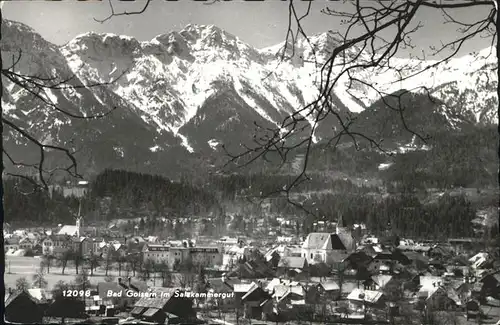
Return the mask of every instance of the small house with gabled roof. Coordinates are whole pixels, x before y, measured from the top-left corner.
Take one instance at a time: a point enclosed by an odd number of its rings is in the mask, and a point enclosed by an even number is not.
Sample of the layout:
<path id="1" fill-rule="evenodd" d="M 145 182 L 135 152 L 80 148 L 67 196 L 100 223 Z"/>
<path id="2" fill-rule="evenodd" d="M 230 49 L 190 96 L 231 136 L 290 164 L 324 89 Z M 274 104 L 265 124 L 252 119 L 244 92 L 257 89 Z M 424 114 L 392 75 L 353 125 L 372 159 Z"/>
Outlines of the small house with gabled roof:
<path id="1" fill-rule="evenodd" d="M 4 320 L 8 322 L 22 324 L 42 324 L 43 312 L 39 306 L 35 298 L 34 298 L 26 291 L 18 291 L 9 295 L 5 303 L 4 316 Z"/>
<path id="2" fill-rule="evenodd" d="M 178 288 L 155 288 L 154 293 L 156 295 L 147 296 L 140 298 L 135 304 L 131 314 L 134 318 L 140 319 L 144 321 L 160 323 L 163 324 L 166 319 L 175 318 L 181 320 L 191 320 L 197 317 L 193 307 L 193 303 L 192 299 L 182 296 L 183 291 Z"/>

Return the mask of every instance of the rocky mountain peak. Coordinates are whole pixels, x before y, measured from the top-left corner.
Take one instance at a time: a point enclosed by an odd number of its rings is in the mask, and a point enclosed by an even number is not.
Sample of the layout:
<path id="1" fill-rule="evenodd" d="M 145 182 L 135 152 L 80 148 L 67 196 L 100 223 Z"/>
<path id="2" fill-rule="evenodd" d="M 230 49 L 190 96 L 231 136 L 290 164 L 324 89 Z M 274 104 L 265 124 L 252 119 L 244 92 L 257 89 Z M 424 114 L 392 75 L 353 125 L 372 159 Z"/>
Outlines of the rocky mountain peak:
<path id="1" fill-rule="evenodd" d="M 189 25 L 178 32 L 174 31 L 156 36 L 150 41 L 140 42 L 131 37 L 112 34 L 84 33 L 60 48 L 48 42 L 26 25 L 7 21 L 3 30 L 2 55 L 10 55 L 20 48 L 31 56 L 21 62 L 21 71 L 27 73 L 54 72 L 60 75 L 74 74 L 77 83 L 90 84 L 119 79 L 109 86 L 54 92 L 53 97 L 59 103 L 79 112 L 82 107 L 90 107 L 94 111 L 104 111 L 111 106 L 121 108 L 116 112 L 126 112 L 126 123 L 119 119 L 101 123 L 99 133 L 88 133 L 89 140 L 82 136 L 82 143 L 108 137 L 116 140 L 106 140 L 110 146 L 103 157 L 112 161 L 111 155 L 124 164 L 128 152 L 132 152 L 138 138 L 127 133 L 127 127 L 147 140 L 141 142 L 149 160 L 154 161 L 158 152 L 166 153 L 180 143 L 184 149 L 197 152 L 215 151 L 213 143 L 233 142 L 236 146 L 250 140 L 255 130 L 255 124 L 271 128 L 280 124 L 285 117 L 313 101 L 318 93 L 317 79 L 321 64 L 314 64 L 312 46 L 318 63 L 325 59 L 341 42 L 332 31 L 310 37 L 309 42 L 303 39 L 296 42 L 293 59 L 282 62 L 276 54 L 283 44 L 258 50 L 214 25 Z M 455 121 L 457 116 L 462 116 L 473 123 L 488 124 L 497 123 L 496 108 L 498 101 L 494 88 L 498 83 L 494 69 L 496 65 L 493 55 L 485 59 L 482 51 L 462 58 L 454 59 L 404 82 L 394 83 L 398 76 L 392 71 L 364 70 L 356 71 L 356 77 L 379 86 L 381 91 L 389 94 L 405 88 L 417 94 L 416 85 L 427 85 L 431 96 L 440 100 L 448 109 L 437 111 L 441 116 L 431 121 Z M 65 134 L 72 134 L 72 120 L 65 120 L 66 132 L 55 131 L 61 118 L 48 113 L 34 121 L 21 110 L 33 99 L 6 83 L 5 88 L 10 94 L 4 98 L 10 106 L 8 113 L 27 120 L 27 125 L 36 126 L 44 134 L 53 129 L 52 139 L 63 139 Z M 381 103 L 379 95 L 366 86 L 356 84 L 356 89 L 348 89 L 349 79 L 340 79 L 332 91 L 332 103 L 341 111 L 361 112 Z M 434 62 L 400 58 L 393 61 L 395 66 L 407 66 L 407 76 Z M 317 128 L 317 139 L 328 136 L 335 127 L 335 121 L 328 121 Z M 35 108 L 49 112 L 50 108 L 39 102 Z M 358 49 L 352 47 L 347 54 L 358 54 Z M 414 100 L 416 106 L 423 101 Z M 312 125 L 309 114 L 306 119 Z"/>

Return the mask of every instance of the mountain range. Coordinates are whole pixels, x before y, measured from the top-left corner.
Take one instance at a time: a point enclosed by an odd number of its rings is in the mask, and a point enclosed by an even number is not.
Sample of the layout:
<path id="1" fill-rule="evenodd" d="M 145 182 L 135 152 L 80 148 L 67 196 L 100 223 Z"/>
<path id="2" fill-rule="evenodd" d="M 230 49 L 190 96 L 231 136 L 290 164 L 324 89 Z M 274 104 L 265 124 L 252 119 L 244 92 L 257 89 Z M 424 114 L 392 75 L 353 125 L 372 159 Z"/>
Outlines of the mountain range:
<path id="1" fill-rule="evenodd" d="M 213 25 L 188 25 L 183 30 L 162 34 L 145 43 L 124 35 L 84 33 L 62 46 L 53 45 L 27 25 L 5 19 L 2 23 L 2 41 L 0 45 L 4 68 L 11 62 L 16 62 L 12 69 L 15 73 L 37 77 L 40 83 L 55 84 L 54 77 L 65 82 L 41 93 L 42 101 L 33 94 L 34 88 L 21 87 L 2 75 L 3 89 L 2 105 L 4 116 L 29 132 L 42 143 L 60 145 L 75 151 L 84 172 L 92 174 L 106 168 L 119 168 L 158 173 L 188 172 L 201 166 L 212 169 L 225 155 L 222 145 L 230 152 L 240 152 L 245 144 L 251 146 L 254 135 L 264 129 L 278 127 L 285 117 L 314 100 L 318 94 L 321 67 L 332 51 L 341 42 L 330 32 L 312 36 L 307 40 L 297 40 L 292 59 L 281 61 L 284 44 L 259 50 Z M 454 59 L 433 67 L 437 61 L 395 58 L 391 62 L 392 70 L 371 69 L 356 71 L 357 78 L 377 87 L 385 97 L 362 82 L 350 84 L 347 76 L 341 77 L 332 91 L 333 104 L 342 116 L 354 120 L 353 129 L 382 139 L 392 147 L 414 143 L 416 137 L 401 130 L 400 114 L 387 107 L 391 101 L 396 103 L 394 94 L 403 94 L 406 122 L 419 132 L 459 131 L 470 126 L 487 127 L 498 123 L 496 89 L 498 85 L 496 57 L 493 47 Z M 7 127 L 4 136 L 5 148 L 15 160 L 32 163 L 38 160 L 38 149 Z M 340 124 L 332 118 L 323 120 L 315 129 L 314 143 L 326 142 Z M 62 161 L 61 153 L 48 152 L 47 168 L 61 167 Z M 351 47 L 345 55 L 365 62 L 371 58 L 370 54 Z M 72 118 L 57 111 L 55 107 L 78 116 L 109 113 L 105 117 L 91 120 Z M 398 75 L 409 79 L 397 82 Z M 334 75 L 341 68 L 334 67 Z"/>

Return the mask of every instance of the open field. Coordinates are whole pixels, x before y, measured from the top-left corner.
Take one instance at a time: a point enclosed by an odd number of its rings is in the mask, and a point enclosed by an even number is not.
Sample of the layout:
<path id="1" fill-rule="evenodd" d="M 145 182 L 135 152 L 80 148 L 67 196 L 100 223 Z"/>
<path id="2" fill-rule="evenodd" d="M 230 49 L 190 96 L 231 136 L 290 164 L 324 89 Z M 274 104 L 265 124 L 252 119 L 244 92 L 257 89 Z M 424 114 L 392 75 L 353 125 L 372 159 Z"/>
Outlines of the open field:
<path id="1" fill-rule="evenodd" d="M 13 287 L 14 289 L 16 280 L 25 276 L 29 283 L 32 281 L 32 275 L 35 274 L 40 265 L 41 259 L 36 257 L 6 256 L 5 265 L 5 270 L 4 279 L 6 288 Z M 66 267 L 64 276 L 62 273 L 62 268 L 55 266 L 56 262 L 50 268 L 50 273 L 44 275 L 48 283 L 48 288 L 52 288 L 57 282 L 61 280 L 68 283 L 75 279 L 76 273 L 74 265 L 68 262 L 68 266 Z M 90 277 L 91 284 L 96 284 L 99 282 L 104 281 L 105 275 L 105 270 L 101 268 L 97 268 L 94 272 L 94 275 Z M 119 275 L 117 270 L 109 270 L 107 274 L 117 278 Z M 124 277 L 126 276 L 124 271 L 122 271 L 120 276 Z M 48 270 L 44 267 L 44 273 Z M 151 279 L 151 285 L 153 285 L 153 281 Z"/>

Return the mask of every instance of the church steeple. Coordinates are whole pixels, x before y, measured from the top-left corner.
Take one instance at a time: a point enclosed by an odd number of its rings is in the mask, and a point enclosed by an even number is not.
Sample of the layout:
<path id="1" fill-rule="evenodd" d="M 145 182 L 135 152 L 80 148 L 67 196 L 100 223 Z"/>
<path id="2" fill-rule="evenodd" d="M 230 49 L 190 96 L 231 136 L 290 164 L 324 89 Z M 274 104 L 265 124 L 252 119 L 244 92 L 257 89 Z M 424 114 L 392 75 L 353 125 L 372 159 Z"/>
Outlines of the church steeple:
<path id="1" fill-rule="evenodd" d="M 343 217 L 341 214 L 337 222 L 336 229 L 336 233 L 344 232 L 346 229 L 344 225 L 344 222 Z"/>
<path id="2" fill-rule="evenodd" d="M 338 227 L 342 227 L 343 228 L 344 226 L 343 215 L 340 215 L 339 219 L 338 220 L 337 225 Z"/>
<path id="3" fill-rule="evenodd" d="M 76 235 L 79 239 L 80 235 L 82 225 L 81 222 L 82 217 L 78 216 L 76 219 Z"/>
<path id="4" fill-rule="evenodd" d="M 79 239 L 80 237 L 81 229 L 82 225 L 81 208 L 81 201 L 80 199 L 78 210 L 78 216 L 76 218 L 76 235 Z"/>

